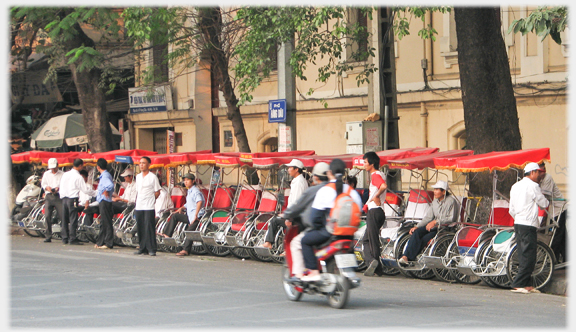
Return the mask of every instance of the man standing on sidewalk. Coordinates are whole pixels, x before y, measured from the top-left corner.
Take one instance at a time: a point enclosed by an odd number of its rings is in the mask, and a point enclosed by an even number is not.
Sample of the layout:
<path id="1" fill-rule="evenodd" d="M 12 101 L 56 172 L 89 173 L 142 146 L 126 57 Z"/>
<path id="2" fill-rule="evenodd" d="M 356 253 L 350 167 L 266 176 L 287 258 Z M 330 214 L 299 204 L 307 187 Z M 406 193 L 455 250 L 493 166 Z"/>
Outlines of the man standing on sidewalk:
<path id="1" fill-rule="evenodd" d="M 364 260 L 368 266 L 364 274 L 366 276 L 372 276 L 376 273 L 379 277 L 383 274 L 380 259 L 380 228 L 384 225 L 385 217 L 383 206 L 385 203 L 387 186 L 384 175 L 378 170 L 380 160 L 378 155 L 374 152 L 368 152 L 363 156 L 364 162 L 364 168 L 370 175 L 369 198 L 366 204 L 368 210 L 366 220 L 366 230 L 362 239 Z"/>
<path id="2" fill-rule="evenodd" d="M 63 174 L 60 184 L 60 195 L 62 199 L 63 210 L 61 235 L 63 244 L 79 245 L 83 244 L 76 237 L 76 233 L 78 226 L 78 216 L 77 209 L 80 190 L 91 197 L 96 195 L 95 191 L 88 187 L 84 179 L 80 174 L 79 171 L 83 169 L 83 160 L 78 158 L 73 161 L 73 168 L 67 172 Z"/>
<path id="3" fill-rule="evenodd" d="M 530 163 L 524 167 L 524 178 L 512 186 L 510 193 L 509 213 L 514 219 L 514 228 L 517 245 L 519 264 L 518 272 L 511 283 L 512 292 L 522 293 L 526 293 L 540 292 L 530 285 L 531 279 L 531 275 L 535 267 L 537 255 L 537 228 L 539 227 L 538 206 L 544 209 L 548 208 L 549 202 L 542 193 L 539 184 L 545 171 L 536 163 Z"/>
<path id="4" fill-rule="evenodd" d="M 99 204 L 100 222 L 101 225 L 100 232 L 97 238 L 96 245 L 97 249 L 113 249 L 113 227 L 112 220 L 113 216 L 112 197 L 114 189 L 114 182 L 111 175 L 107 170 L 107 161 L 103 158 L 99 158 L 97 161 L 97 169 L 100 174 L 96 199 Z"/>
<path id="5" fill-rule="evenodd" d="M 288 173 L 292 178 L 290 186 L 290 193 L 288 198 L 287 207 L 288 208 L 295 204 L 302 195 L 308 188 L 308 183 L 304 177 L 303 174 L 305 168 L 303 162 L 297 159 L 293 159 L 289 164 L 286 164 Z M 266 234 L 264 247 L 271 249 L 275 239 L 275 237 L 279 230 L 286 227 L 285 220 L 281 218 L 275 218 L 271 220 L 268 231 Z"/>
<path id="6" fill-rule="evenodd" d="M 41 183 L 41 187 L 45 192 L 45 207 L 46 233 L 46 237 L 44 242 L 48 243 L 51 242 L 52 230 L 52 215 L 54 208 L 55 208 L 59 218 L 63 219 L 62 201 L 59 192 L 60 182 L 64 172 L 58 169 L 58 163 L 56 158 L 50 158 L 48 162 L 48 170 L 43 175 Z"/>
<path id="7" fill-rule="evenodd" d="M 137 175 L 136 180 L 137 195 L 134 213 L 137 225 L 137 231 L 139 243 L 139 249 L 134 253 L 137 255 L 148 254 L 151 256 L 156 256 L 157 245 L 155 227 L 155 204 L 156 200 L 160 194 L 161 187 L 156 175 L 149 171 L 151 160 L 147 157 L 142 157 L 139 164 L 141 172 Z"/>

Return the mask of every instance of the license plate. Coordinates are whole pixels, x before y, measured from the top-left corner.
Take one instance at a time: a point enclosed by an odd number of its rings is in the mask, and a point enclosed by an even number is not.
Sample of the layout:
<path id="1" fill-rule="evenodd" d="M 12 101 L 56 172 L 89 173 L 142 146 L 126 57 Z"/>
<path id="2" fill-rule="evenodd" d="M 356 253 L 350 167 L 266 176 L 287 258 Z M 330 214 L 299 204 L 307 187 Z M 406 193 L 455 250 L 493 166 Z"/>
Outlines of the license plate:
<path id="1" fill-rule="evenodd" d="M 358 266 L 356 256 L 353 254 L 342 254 L 338 255 L 335 255 L 336 265 L 337 263 L 338 268 L 349 268 L 356 267 Z"/>

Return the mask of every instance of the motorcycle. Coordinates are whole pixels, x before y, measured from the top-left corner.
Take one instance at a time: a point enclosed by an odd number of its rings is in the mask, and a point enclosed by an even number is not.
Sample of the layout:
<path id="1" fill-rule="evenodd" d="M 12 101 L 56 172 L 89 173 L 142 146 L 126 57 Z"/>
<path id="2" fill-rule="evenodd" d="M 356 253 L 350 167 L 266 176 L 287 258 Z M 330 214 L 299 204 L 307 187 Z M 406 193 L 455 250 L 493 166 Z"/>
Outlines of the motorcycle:
<path id="1" fill-rule="evenodd" d="M 26 180 L 26 184 L 21 190 L 17 196 L 15 202 L 15 206 L 12 211 L 11 216 L 12 220 L 14 224 L 18 224 L 19 221 L 26 217 L 33 208 L 35 204 L 40 197 L 42 190 L 40 186 L 39 187 L 40 177 L 37 175 L 32 175 Z"/>
<path id="2" fill-rule="evenodd" d="M 360 279 L 356 276 L 355 271 L 358 265 L 354 251 L 354 239 L 331 239 L 325 245 L 321 245 L 316 252 L 316 256 L 318 260 L 321 273 L 321 280 L 317 281 L 303 281 L 294 277 L 291 272 L 291 266 L 292 262 L 290 248 L 290 242 L 298 233 L 298 227 L 290 227 L 284 236 L 285 262 L 283 270 L 283 288 L 289 300 L 294 301 L 299 301 L 303 294 L 320 295 L 327 296 L 329 305 L 334 308 L 341 309 L 346 305 L 349 295 L 349 290 L 360 286 Z"/>

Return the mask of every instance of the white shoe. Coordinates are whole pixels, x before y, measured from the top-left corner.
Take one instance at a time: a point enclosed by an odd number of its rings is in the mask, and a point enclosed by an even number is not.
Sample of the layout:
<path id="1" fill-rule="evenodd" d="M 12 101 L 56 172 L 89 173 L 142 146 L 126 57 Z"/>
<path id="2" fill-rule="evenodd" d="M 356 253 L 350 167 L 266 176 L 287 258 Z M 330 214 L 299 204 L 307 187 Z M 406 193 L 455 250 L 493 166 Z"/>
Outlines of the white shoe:
<path id="1" fill-rule="evenodd" d="M 511 292 L 526 294 L 532 293 L 530 292 L 532 291 L 525 289 L 527 288 L 514 288 L 516 289 L 512 289 Z"/>
<path id="2" fill-rule="evenodd" d="M 399 259 L 398 262 L 401 266 L 407 266 L 409 264 L 407 260 L 403 257 Z"/>

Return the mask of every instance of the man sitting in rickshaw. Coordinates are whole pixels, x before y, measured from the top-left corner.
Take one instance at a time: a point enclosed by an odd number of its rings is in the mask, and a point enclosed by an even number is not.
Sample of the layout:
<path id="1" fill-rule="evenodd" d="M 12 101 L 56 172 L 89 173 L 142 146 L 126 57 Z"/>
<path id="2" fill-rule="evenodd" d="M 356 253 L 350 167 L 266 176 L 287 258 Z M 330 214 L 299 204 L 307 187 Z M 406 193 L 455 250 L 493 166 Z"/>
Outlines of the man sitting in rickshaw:
<path id="1" fill-rule="evenodd" d="M 422 220 L 414 227 L 409 231 L 411 236 L 405 248 L 403 256 L 399 259 L 398 263 L 403 266 L 407 266 L 410 261 L 414 261 L 418 255 L 426 246 L 428 242 L 436 236 L 439 225 L 446 225 L 458 221 L 459 203 L 453 196 L 448 193 L 448 184 L 444 181 L 439 181 L 431 188 L 434 188 L 434 199 L 431 206 L 427 211 Z"/>

